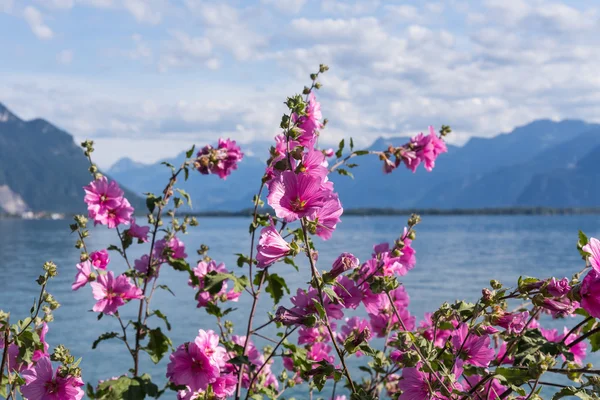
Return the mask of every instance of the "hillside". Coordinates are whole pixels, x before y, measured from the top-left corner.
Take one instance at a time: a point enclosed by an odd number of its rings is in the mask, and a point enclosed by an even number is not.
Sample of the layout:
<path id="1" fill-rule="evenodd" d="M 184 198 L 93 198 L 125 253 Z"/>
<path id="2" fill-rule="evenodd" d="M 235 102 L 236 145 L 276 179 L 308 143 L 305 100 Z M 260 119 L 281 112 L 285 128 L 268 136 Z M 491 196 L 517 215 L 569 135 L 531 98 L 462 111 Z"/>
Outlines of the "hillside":
<path id="1" fill-rule="evenodd" d="M 27 121 L 20 119 L 0 103 L 0 188 L 3 188 L 0 197 L 0 209 L 6 212 L 41 211 L 73 213 L 85 210 L 83 202 L 83 186 L 89 183 L 91 179 L 88 169 L 89 165 L 81 149 L 74 141 L 71 135 L 42 119 Z M 138 196 L 127 191 L 128 197 L 134 206 L 143 204 Z"/>

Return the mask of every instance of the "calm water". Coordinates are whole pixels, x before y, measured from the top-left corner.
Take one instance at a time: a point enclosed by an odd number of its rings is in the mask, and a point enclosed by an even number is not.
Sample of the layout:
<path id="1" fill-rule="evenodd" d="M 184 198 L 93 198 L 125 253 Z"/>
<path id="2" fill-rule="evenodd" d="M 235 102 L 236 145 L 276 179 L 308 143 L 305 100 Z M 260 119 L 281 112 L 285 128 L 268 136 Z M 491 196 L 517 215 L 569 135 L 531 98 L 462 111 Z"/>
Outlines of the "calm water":
<path id="1" fill-rule="evenodd" d="M 403 281 L 411 297 L 410 311 L 420 319 L 424 312 L 436 309 L 442 302 L 459 298 L 475 300 L 492 277 L 509 284 L 515 282 L 519 275 L 538 276 L 568 276 L 581 269 L 581 261 L 575 248 L 578 228 L 590 235 L 600 235 L 599 216 L 426 216 L 418 227 L 417 239 L 414 243 L 417 253 L 417 266 Z M 12 312 L 14 316 L 24 316 L 33 302 L 37 288 L 35 281 L 45 260 L 52 260 L 58 264 L 60 275 L 51 283 L 49 290 L 63 306 L 55 313 L 55 323 L 51 324 L 48 340 L 51 345 L 65 344 L 76 357 L 83 357 L 82 367 L 85 380 L 91 382 L 126 373 L 132 363 L 121 342 L 106 341 L 93 351 L 90 344 L 103 332 L 120 330 L 114 320 L 106 317 L 98 322 L 95 314 L 89 311 L 94 303 L 89 286 L 74 293 L 70 289 L 79 252 L 74 247 L 75 237 L 69 234 L 68 221 L 38 221 L 0 220 L 0 309 Z M 330 242 L 317 241 L 320 270 L 327 269 L 338 254 L 349 250 L 362 260 L 370 255 L 373 244 L 395 240 L 405 223 L 406 217 L 345 217 Z M 161 291 L 154 297 L 153 306 L 167 313 L 173 328 L 170 335 L 176 345 L 194 338 L 199 328 L 216 329 L 214 319 L 195 307 L 194 294 L 183 274 L 164 267 L 159 280 L 173 289 L 177 296 Z M 202 242 L 210 247 L 210 255 L 218 261 L 224 261 L 229 268 L 237 270 L 234 253 L 247 253 L 249 248 L 247 229 L 248 220 L 241 218 L 209 219 L 200 220 L 201 225 L 183 238 L 190 256 Z M 307 266 L 303 264 L 299 273 L 289 266 L 279 264 L 272 269 L 286 278 L 293 293 L 310 278 Z M 115 242 L 114 232 L 97 228 L 88 242 L 89 249 L 98 249 Z M 243 297 L 238 304 L 239 309 L 231 317 L 241 335 L 249 306 L 248 299 Z M 164 378 L 165 360 L 156 366 L 145 356 L 142 370 L 149 371 L 158 381 Z M 266 312 L 271 310 L 270 299 L 266 299 L 260 305 L 256 324 L 266 320 Z M 134 304 L 123 307 L 121 314 L 126 318 L 136 313 Z M 111 269 L 120 270 L 124 267 L 115 252 Z M 163 324 L 158 320 L 153 320 L 154 325 Z M 137 256 L 142 253 L 142 246 L 138 248 Z"/>

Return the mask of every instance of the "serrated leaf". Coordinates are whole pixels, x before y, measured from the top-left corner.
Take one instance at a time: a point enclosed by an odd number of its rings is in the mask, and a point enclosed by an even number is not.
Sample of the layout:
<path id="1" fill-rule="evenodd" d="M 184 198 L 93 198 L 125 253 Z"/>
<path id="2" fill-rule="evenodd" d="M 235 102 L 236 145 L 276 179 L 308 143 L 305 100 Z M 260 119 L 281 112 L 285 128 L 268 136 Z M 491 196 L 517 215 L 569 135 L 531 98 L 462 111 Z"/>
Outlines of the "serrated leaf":
<path id="1" fill-rule="evenodd" d="M 153 362 L 157 364 L 169 350 L 172 344 L 171 340 L 162 332 L 160 328 L 152 329 L 148 332 L 149 338 L 148 345 L 144 349 L 150 356 Z"/>

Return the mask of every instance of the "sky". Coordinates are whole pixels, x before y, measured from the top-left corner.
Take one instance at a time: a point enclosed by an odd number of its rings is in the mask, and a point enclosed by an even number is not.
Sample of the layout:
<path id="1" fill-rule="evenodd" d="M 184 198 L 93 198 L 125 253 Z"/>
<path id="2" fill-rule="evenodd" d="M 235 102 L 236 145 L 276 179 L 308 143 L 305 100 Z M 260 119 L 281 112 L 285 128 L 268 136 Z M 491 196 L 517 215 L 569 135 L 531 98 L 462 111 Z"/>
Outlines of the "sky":
<path id="1" fill-rule="evenodd" d="M 194 144 L 214 143 L 219 136 L 232 137 L 242 143 L 271 140 L 277 133 L 286 97 L 300 92 L 320 63 L 330 65 L 318 95 L 329 123 L 320 140 L 327 145 L 351 136 L 358 145 L 368 145 L 378 137 L 405 136 L 445 124 L 454 128 L 448 142 L 460 145 L 473 136 L 489 137 L 540 118 L 560 119 L 575 118 L 600 123 L 600 3 L 596 0 L 445 0 L 441 1 L 325 0 L 252 0 L 224 1 L 181 0 L 0 0 L 0 102 L 24 119 L 42 117 L 74 135 L 76 140 L 95 139 L 97 163 L 106 168 L 123 156 L 148 163 L 176 154 Z"/>

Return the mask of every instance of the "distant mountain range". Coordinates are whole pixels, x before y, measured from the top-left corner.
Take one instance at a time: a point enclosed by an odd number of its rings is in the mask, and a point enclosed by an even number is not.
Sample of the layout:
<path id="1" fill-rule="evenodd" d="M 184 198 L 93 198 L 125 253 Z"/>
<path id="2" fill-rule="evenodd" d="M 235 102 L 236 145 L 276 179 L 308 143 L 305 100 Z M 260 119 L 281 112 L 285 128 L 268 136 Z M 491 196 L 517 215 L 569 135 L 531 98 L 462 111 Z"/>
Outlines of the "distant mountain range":
<path id="1" fill-rule="evenodd" d="M 331 177 L 346 209 L 381 207 L 398 209 L 413 208 L 464 209 L 503 207 L 600 207 L 600 126 L 576 120 L 555 121 L 539 120 L 492 138 L 472 138 L 463 147 L 449 146 L 449 152 L 440 156 L 432 173 L 420 169 L 414 174 L 403 167 L 387 175 L 382 172 L 381 161 L 371 155 L 353 159 L 361 166 L 353 169 L 354 179 L 336 174 Z M 0 104 L 0 208 L 7 212 L 17 213 L 25 211 L 79 212 L 82 208 L 82 188 L 90 179 L 85 158 L 72 136 L 41 119 L 23 121 Z M 258 189 L 268 153 L 267 142 L 241 146 L 247 154 L 236 171 L 225 182 L 214 176 L 193 176 L 179 185 L 194 198 L 194 211 L 237 211 L 251 207 L 251 198 Z M 105 173 L 130 190 L 127 194 L 137 206 L 142 206 L 141 194 L 145 192 L 160 193 L 169 176 L 169 169 L 160 163 L 144 164 L 125 158 L 116 163 Z M 406 142 L 407 138 L 378 138 L 368 149 L 379 150 Z M 176 165 L 185 157 L 183 153 L 166 161 Z"/>
<path id="2" fill-rule="evenodd" d="M 0 211 L 17 214 L 27 211 L 43 211 L 65 213 L 81 212 L 85 210 L 83 199 L 84 192 L 82 188 L 92 180 L 88 171 L 89 163 L 82 150 L 74 141 L 71 135 L 42 119 L 22 120 L 0 103 Z M 129 191 L 125 192 L 133 205 L 143 206 L 143 199 Z"/>

